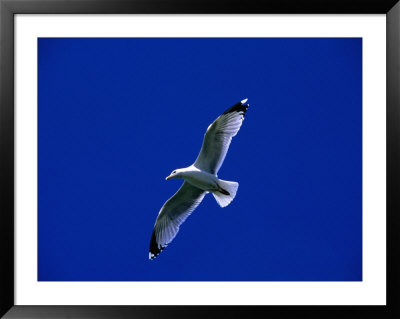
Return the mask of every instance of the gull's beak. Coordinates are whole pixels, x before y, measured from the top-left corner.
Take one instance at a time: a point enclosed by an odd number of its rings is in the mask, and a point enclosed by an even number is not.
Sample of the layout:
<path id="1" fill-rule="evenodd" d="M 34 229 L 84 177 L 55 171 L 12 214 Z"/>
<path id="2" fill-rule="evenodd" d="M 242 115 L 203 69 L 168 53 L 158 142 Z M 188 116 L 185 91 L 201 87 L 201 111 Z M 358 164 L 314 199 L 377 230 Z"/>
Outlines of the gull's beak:
<path id="1" fill-rule="evenodd" d="M 168 180 L 172 178 L 172 175 L 170 175 L 166 177 L 166 180 Z"/>

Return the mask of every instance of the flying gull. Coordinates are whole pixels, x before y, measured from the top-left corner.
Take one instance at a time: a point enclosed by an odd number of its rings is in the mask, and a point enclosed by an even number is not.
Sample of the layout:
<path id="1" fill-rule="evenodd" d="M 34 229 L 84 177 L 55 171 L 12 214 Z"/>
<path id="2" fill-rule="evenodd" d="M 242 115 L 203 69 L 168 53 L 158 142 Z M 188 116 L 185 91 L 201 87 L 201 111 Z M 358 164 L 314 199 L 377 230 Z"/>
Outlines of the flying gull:
<path id="1" fill-rule="evenodd" d="M 248 108 L 247 99 L 244 99 L 227 110 L 212 123 L 207 129 L 200 152 L 195 162 L 189 167 L 174 170 L 166 179 L 180 178 L 185 180 L 179 190 L 170 198 L 164 204 L 159 213 L 155 223 L 150 243 L 149 254 L 149 259 L 153 259 L 174 239 L 178 232 L 180 226 L 201 202 L 206 194 L 211 192 L 219 205 L 222 207 L 228 206 L 235 196 L 239 185 L 237 182 L 226 181 L 218 178 L 217 174 L 225 158 L 232 139 L 238 132 L 244 119 L 244 116 Z"/>

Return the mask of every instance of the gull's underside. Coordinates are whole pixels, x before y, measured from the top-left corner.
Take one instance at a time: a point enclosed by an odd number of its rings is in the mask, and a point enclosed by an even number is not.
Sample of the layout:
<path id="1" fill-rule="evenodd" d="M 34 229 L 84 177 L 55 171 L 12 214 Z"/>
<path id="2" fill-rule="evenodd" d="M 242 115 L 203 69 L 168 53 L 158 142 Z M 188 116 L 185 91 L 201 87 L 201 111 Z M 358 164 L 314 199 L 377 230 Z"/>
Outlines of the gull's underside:
<path id="1" fill-rule="evenodd" d="M 218 179 L 217 174 L 224 160 L 230 145 L 232 139 L 238 132 L 242 124 L 246 112 L 248 108 L 247 98 L 229 108 L 210 125 L 205 134 L 201 150 L 195 162 L 189 167 L 173 171 L 166 179 L 175 178 L 183 178 L 185 181 L 176 193 L 170 198 L 165 203 L 161 209 L 156 220 L 151 238 L 149 252 L 149 258 L 153 259 L 174 239 L 178 232 L 180 226 L 201 202 L 207 193 L 211 192 L 220 206 L 225 207 L 232 201 L 236 194 L 238 187 L 238 183 L 234 182 L 230 182 Z"/>

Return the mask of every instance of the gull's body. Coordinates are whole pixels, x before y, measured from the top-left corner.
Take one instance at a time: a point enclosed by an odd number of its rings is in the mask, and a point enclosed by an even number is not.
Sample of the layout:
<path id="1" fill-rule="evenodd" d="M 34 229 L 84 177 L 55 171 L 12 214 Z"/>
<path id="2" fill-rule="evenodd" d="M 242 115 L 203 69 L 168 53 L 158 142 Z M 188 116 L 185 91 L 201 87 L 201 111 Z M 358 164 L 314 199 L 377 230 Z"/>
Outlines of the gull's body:
<path id="1" fill-rule="evenodd" d="M 218 190 L 218 179 L 217 175 L 209 173 L 205 171 L 199 169 L 193 165 L 189 166 L 189 167 L 177 170 L 180 173 L 180 177 L 184 179 L 193 186 L 205 191 L 209 192 L 214 190 Z"/>
<path id="2" fill-rule="evenodd" d="M 164 204 L 159 213 L 155 224 L 151 239 L 149 253 L 149 258 L 154 259 L 174 238 L 178 232 L 180 226 L 201 202 L 204 197 L 207 193 L 211 192 L 220 206 L 225 208 L 234 198 L 238 188 L 238 183 L 222 180 L 218 178 L 217 174 L 224 160 L 230 145 L 232 138 L 236 135 L 240 128 L 248 107 L 247 98 L 231 107 L 215 120 L 208 128 L 204 137 L 202 148 L 195 162 L 188 167 L 174 170 L 166 179 L 176 178 L 180 178 L 185 180 L 180 189 Z"/>

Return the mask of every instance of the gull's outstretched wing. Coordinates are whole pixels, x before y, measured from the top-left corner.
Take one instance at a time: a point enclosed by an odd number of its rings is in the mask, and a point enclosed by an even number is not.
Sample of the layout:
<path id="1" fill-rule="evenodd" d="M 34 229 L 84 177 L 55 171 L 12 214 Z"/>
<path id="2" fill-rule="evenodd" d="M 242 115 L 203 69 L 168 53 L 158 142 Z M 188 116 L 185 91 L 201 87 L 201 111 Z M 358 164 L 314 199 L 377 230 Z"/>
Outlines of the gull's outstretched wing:
<path id="1" fill-rule="evenodd" d="M 198 168 L 216 175 L 224 160 L 231 142 L 232 138 L 236 135 L 240 128 L 244 119 L 244 116 L 248 108 L 247 99 L 245 99 L 231 107 L 215 120 L 208 128 L 205 134 L 201 150 L 194 164 Z"/>
<path id="2" fill-rule="evenodd" d="M 178 191 L 169 199 L 165 203 L 161 209 L 156 220 L 150 243 L 149 254 L 149 259 L 154 259 L 174 238 L 178 232 L 180 226 L 186 219 L 196 208 L 200 204 L 206 193 L 206 192 L 193 186 L 185 181 Z"/>

